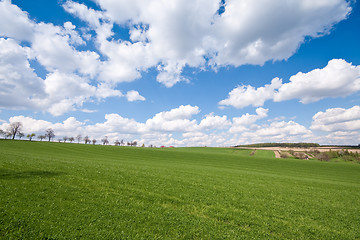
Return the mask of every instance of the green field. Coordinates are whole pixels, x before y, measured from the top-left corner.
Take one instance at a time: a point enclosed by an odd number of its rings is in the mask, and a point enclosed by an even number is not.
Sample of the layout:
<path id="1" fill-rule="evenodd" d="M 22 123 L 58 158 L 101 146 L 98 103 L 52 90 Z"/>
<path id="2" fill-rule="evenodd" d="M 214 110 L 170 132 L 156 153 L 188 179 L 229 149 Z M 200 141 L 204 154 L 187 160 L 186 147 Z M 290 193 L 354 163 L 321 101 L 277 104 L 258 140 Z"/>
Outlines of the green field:
<path id="1" fill-rule="evenodd" d="M 360 239 L 360 164 L 307 161 L 292 159 L 275 159 L 272 153 L 259 152 L 250 157 L 251 150 L 246 150 L 215 148 L 178 148 L 158 149 L 40 142 L 0 140 L 0 238 L 7 239 Z"/>

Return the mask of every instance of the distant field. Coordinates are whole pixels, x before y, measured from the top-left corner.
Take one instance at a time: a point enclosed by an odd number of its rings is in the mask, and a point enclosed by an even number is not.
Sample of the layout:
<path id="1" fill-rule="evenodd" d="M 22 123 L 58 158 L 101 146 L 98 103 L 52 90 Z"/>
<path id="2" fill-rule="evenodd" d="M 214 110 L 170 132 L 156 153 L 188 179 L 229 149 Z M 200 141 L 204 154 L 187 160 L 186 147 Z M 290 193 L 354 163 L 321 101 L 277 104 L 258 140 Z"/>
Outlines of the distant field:
<path id="1" fill-rule="evenodd" d="M 226 148 L 177 148 L 159 149 L 56 143 L 0 140 L 0 238 L 9 239 L 225 239 L 360 239 L 360 164 L 311 161 L 292 159 L 276 159 L 273 152 L 258 150 L 250 157 L 252 150 Z"/>

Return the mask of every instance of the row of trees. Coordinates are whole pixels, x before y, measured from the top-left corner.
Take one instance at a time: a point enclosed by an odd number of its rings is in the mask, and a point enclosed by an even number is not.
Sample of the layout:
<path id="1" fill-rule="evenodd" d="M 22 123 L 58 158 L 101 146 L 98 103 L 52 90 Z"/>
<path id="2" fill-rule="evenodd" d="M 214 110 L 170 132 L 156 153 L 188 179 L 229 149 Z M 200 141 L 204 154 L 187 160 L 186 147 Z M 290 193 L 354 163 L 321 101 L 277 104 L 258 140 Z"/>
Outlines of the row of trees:
<path id="1" fill-rule="evenodd" d="M 5 131 L 1 129 L 0 130 L 0 135 L 2 135 L 5 137 L 3 138 L 8 138 L 15 139 L 16 135 L 20 139 L 26 135 L 23 132 L 23 124 L 20 122 L 11 122 L 9 126 Z M 39 135 L 38 138 L 39 139 L 42 141 L 44 139 L 48 139 L 50 142 L 55 136 L 53 129 L 49 128 L 48 128 L 45 133 L 44 135 Z M 30 133 L 32 134 L 27 134 L 26 137 L 31 141 L 37 135 L 34 133 Z"/>
<path id="2" fill-rule="evenodd" d="M 0 129 L 0 135 L 3 135 L 5 139 L 8 138 L 15 139 L 16 135 L 20 139 L 26 135 L 23 132 L 23 124 L 20 122 L 11 122 L 7 130 L 4 130 L 6 131 Z M 66 136 L 61 139 L 58 139 L 59 142 L 63 141 L 64 143 L 68 141 L 71 143 L 77 140 L 77 144 L 78 143 L 83 140 L 85 144 L 96 144 L 98 140 L 94 139 L 90 139 L 89 135 L 84 137 L 83 139 L 80 134 L 75 137 L 68 137 Z M 48 128 L 45 133 L 44 135 L 38 135 L 37 138 L 41 141 L 44 139 L 48 139 L 49 142 L 53 140 L 55 137 L 54 129 Z M 124 142 L 124 140 L 118 141 L 120 140 L 117 140 L 113 142 L 115 146 L 136 146 L 138 145 L 137 141 Z M 105 136 L 105 137 L 101 139 L 102 144 L 104 145 L 108 145 L 109 141 L 107 136 Z M 35 133 L 31 133 L 26 136 L 31 141 L 36 135 Z"/>
<path id="3" fill-rule="evenodd" d="M 115 146 L 137 146 L 137 141 L 133 141 L 127 142 L 125 144 L 124 140 L 118 141 L 120 140 L 115 140 L 114 143 Z M 87 144 L 96 144 L 97 140 L 95 139 L 90 139 L 89 136 L 85 136 L 83 139 L 84 143 Z M 107 145 L 110 143 L 107 136 L 105 136 L 105 137 L 101 139 L 101 141 L 103 145 Z M 81 135 L 77 135 L 76 138 L 79 144 L 82 139 L 82 137 Z M 64 137 L 64 142 L 66 142 L 67 137 Z M 72 138 L 67 138 L 70 139 Z"/>

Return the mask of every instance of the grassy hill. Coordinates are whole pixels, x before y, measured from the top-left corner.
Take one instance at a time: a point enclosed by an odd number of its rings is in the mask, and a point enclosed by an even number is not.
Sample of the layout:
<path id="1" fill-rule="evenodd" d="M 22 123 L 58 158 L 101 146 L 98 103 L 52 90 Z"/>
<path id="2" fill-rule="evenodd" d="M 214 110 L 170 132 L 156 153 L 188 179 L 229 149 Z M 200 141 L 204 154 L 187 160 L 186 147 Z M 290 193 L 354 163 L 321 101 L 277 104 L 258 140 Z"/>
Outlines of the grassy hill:
<path id="1" fill-rule="evenodd" d="M 0 238 L 9 239 L 209 239 L 248 239 L 253 238 L 280 239 L 293 238 L 300 239 L 360 239 L 360 165 L 353 164 L 296 160 L 292 159 L 275 159 L 272 152 L 258 152 L 250 157 L 251 150 L 212 148 L 179 148 L 157 149 L 73 144 L 0 140 Z"/>

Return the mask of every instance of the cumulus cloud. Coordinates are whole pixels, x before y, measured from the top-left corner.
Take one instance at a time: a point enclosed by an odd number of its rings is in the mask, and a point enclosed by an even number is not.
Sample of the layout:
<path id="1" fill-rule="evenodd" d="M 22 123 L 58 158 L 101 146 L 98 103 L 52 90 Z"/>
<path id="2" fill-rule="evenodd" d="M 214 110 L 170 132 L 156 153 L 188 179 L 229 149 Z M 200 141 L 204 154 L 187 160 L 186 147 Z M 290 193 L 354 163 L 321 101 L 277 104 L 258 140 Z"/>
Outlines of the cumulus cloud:
<path id="1" fill-rule="evenodd" d="M 293 121 L 285 122 L 287 121 L 281 121 L 279 122 L 273 122 L 269 125 L 258 126 L 258 129 L 255 131 L 248 131 L 240 135 L 243 137 L 243 138 L 250 142 L 301 142 L 314 136 L 311 131 L 304 126 Z"/>
<path id="2" fill-rule="evenodd" d="M 342 59 L 333 59 L 328 62 L 327 66 L 321 69 L 316 69 L 306 73 L 302 73 L 300 72 L 290 78 L 290 82 L 282 85 L 274 97 L 274 101 L 282 101 L 292 99 L 300 99 L 300 102 L 305 103 L 315 102 L 321 99 L 332 97 L 344 97 L 360 91 L 360 66 L 354 66 Z"/>
<path id="3" fill-rule="evenodd" d="M 29 49 L 25 47 L 22 47 L 13 40 L 9 39 L 0 38 L 0 107 L 7 108 L 24 109 L 28 108 L 32 109 L 36 108 L 36 103 L 34 103 L 33 98 L 45 97 L 45 93 L 44 89 L 45 85 L 43 80 L 39 78 L 30 66 L 28 59 Z"/>
<path id="4" fill-rule="evenodd" d="M 360 135 L 359 131 L 336 131 L 324 136 L 318 137 L 316 141 L 322 144 L 333 144 L 335 145 L 340 143 L 343 145 L 352 145 L 357 144 L 360 140 Z"/>
<path id="5" fill-rule="evenodd" d="M 197 106 L 181 105 L 180 107 L 167 111 L 161 112 L 157 114 L 152 118 L 147 120 L 146 123 L 147 128 L 151 131 L 157 131 L 178 132 L 185 132 L 194 130 L 197 128 L 197 124 L 196 120 L 190 120 L 191 117 L 199 113 L 199 109 Z"/>
<path id="6" fill-rule="evenodd" d="M 94 125 L 90 125 L 86 127 L 85 131 L 89 134 L 97 136 L 101 135 L 108 135 L 112 133 L 125 134 L 138 134 L 145 131 L 146 130 L 144 124 L 138 122 L 133 119 L 131 119 L 125 118 L 117 114 L 106 114 L 105 117 L 106 121 L 103 123 L 98 123 Z"/>
<path id="7" fill-rule="evenodd" d="M 189 80 L 182 76 L 181 75 L 184 65 L 186 64 L 173 61 L 168 61 L 163 65 L 159 65 L 158 68 L 159 73 L 157 77 L 157 81 L 169 88 L 174 86 L 177 83 L 182 81 L 189 82 L 187 81 Z"/>
<path id="8" fill-rule="evenodd" d="M 27 13 L 22 11 L 20 8 L 15 5 L 11 4 L 11 0 L 4 0 L 0 2 L 0 36 L 5 36 L 16 39 L 19 41 L 31 41 L 34 36 L 34 32 L 33 30 L 34 26 L 33 22 L 29 20 Z"/>
<path id="9" fill-rule="evenodd" d="M 99 139 L 107 135 L 111 141 L 127 138 L 130 140 L 138 139 L 141 143 L 146 141 L 149 144 L 159 145 L 160 141 L 162 144 L 169 143 L 180 143 L 182 140 L 174 140 L 172 133 L 178 132 L 182 133 L 191 131 L 199 128 L 196 120 L 191 120 L 192 116 L 199 113 L 199 107 L 187 105 L 183 106 L 167 111 L 161 112 L 149 119 L 145 123 L 137 122 L 136 120 L 123 117 L 117 114 L 105 114 L 105 122 L 92 124 L 78 121 L 75 117 L 71 117 L 60 123 L 53 123 L 46 121 L 34 119 L 30 117 L 19 116 L 10 118 L 9 122 L 19 121 L 23 123 L 25 132 L 30 133 L 43 134 L 47 128 L 53 128 L 57 137 L 81 135 Z M 0 129 L 6 130 L 8 123 L 8 121 L 0 125 Z"/>
<path id="10" fill-rule="evenodd" d="M 252 86 L 240 86 L 232 90 L 229 94 L 228 98 L 219 102 L 219 105 L 224 106 L 232 106 L 236 108 L 243 108 L 251 105 L 256 107 L 263 106 L 265 101 L 270 100 L 277 102 L 294 99 L 300 99 L 300 102 L 305 104 L 317 101 L 326 98 L 345 97 L 360 91 L 360 66 L 355 66 L 342 59 L 333 59 L 328 62 L 327 66 L 321 69 L 316 69 L 306 73 L 300 72 L 290 77 L 290 82 L 283 84 L 281 79 L 275 78 L 268 84 L 263 87 L 255 88 Z"/>
<path id="11" fill-rule="evenodd" d="M 331 132 L 340 131 L 349 131 L 360 130 L 360 106 L 355 106 L 349 109 L 339 108 L 334 108 L 328 109 L 324 112 L 319 112 L 314 115 L 311 127 L 311 129 L 316 130 Z"/>
<path id="12" fill-rule="evenodd" d="M 232 106 L 236 108 L 242 108 L 251 105 L 255 107 L 263 106 L 265 101 L 273 98 L 276 89 L 280 87 L 282 83 L 282 80 L 278 78 L 274 78 L 271 82 L 272 83 L 256 89 L 250 85 L 246 86 L 240 86 L 232 90 L 229 94 L 228 98 L 223 100 L 219 102 L 219 105 L 226 106 Z"/>
<path id="13" fill-rule="evenodd" d="M 9 123 L 18 121 L 23 123 L 25 133 L 44 134 L 47 128 L 54 128 L 57 138 L 75 136 L 79 134 L 98 140 L 107 136 L 111 144 L 116 140 L 131 141 L 135 140 L 141 144 L 159 146 L 163 145 L 188 146 L 230 146 L 258 142 L 316 142 L 326 144 L 357 144 L 360 126 L 360 106 L 355 106 L 349 109 L 330 109 L 325 112 L 320 112 L 314 116 L 312 127 L 309 129 L 305 126 L 294 121 L 259 121 L 268 117 L 268 109 L 258 108 L 255 114 L 246 113 L 239 117 L 228 120 L 226 116 L 217 116 L 212 113 L 204 116 L 199 124 L 193 117 L 201 112 L 198 107 L 187 105 L 159 113 L 144 122 L 139 122 L 133 119 L 123 117 L 118 114 L 106 114 L 103 122 L 93 123 L 86 121 L 80 121 L 73 117 L 68 118 L 62 122 L 54 123 L 23 116 L 17 116 L 1 122 L 0 129 L 6 130 Z M 315 136 L 311 130 L 320 130 L 330 132 L 327 136 Z"/>
<path id="14" fill-rule="evenodd" d="M 98 88 L 90 84 L 90 79 L 98 75 L 100 64 L 99 56 L 96 52 L 76 50 L 75 46 L 87 44 L 76 31 L 76 26 L 69 22 L 65 22 L 63 26 L 56 26 L 50 23 L 37 23 L 29 19 L 29 15 L 7 0 L 1 2 L 0 27 L 0 34 L 6 38 L 0 38 L 0 79 L 2 87 L 0 91 L 0 107 L 12 109 L 30 109 L 48 111 L 53 115 L 58 116 L 70 111 L 75 110 L 85 102 L 94 97 L 101 99 L 111 96 L 121 96 L 121 92 L 114 90 L 112 86 L 103 87 L 107 84 L 98 84 Z M 29 60 L 36 61 L 46 69 L 48 73 L 45 79 L 39 77 L 30 64 Z M 27 42 L 27 47 L 21 47 L 23 42 Z"/>
<path id="15" fill-rule="evenodd" d="M 256 115 L 252 115 L 248 113 L 245 114 L 240 117 L 236 117 L 232 119 L 233 121 L 233 123 L 230 129 L 229 128 L 229 132 L 234 133 L 245 132 L 243 131 L 248 130 L 249 127 L 257 121 L 257 120 L 262 119 L 267 117 L 268 109 L 261 108 L 257 108 L 256 111 L 257 114 Z"/>
<path id="16" fill-rule="evenodd" d="M 52 126 L 52 123 L 47 121 L 41 120 L 37 120 L 30 117 L 20 116 L 14 116 L 9 119 L 9 123 L 16 122 L 21 122 L 23 125 L 23 131 L 26 133 L 32 133 L 45 132 L 46 129 Z M 5 130 L 6 128 L 4 124 L 8 124 L 6 123 L 4 123 L 1 128 Z"/>
<path id="17" fill-rule="evenodd" d="M 215 113 L 211 113 L 201 120 L 200 125 L 199 123 L 199 128 L 203 130 L 220 129 L 224 129 L 228 128 L 231 124 L 231 122 L 229 121 L 225 115 L 221 117 L 216 115 L 213 114 Z"/>
<path id="18" fill-rule="evenodd" d="M 62 5 L 65 10 L 85 22 L 85 26 L 80 29 L 69 20 L 59 27 L 53 23 L 37 22 L 30 18 L 28 14 L 8 0 L 2 0 L 0 4 L 0 35 L 3 44 L 9 45 L 11 49 L 3 59 L 22 56 L 21 62 L 7 61 L 12 72 L 12 84 L 5 85 L 2 99 L 8 99 L 3 105 L 14 109 L 18 103 L 10 101 L 11 87 L 22 91 L 24 103 L 22 107 L 28 109 L 32 107 L 48 111 L 57 116 L 69 111 L 79 109 L 84 102 L 113 96 L 124 96 L 116 89 L 119 83 L 133 81 L 141 77 L 141 73 L 151 68 L 158 69 L 157 81 L 169 88 L 180 82 L 189 81 L 183 74 L 183 70 L 186 66 L 204 69 L 208 67 L 216 68 L 228 65 L 239 66 L 245 64 L 262 64 L 267 61 L 286 59 L 292 55 L 307 36 L 315 38 L 328 33 L 333 25 L 346 18 L 351 11 L 350 3 L 344 0 L 323 1 L 319 4 L 308 4 L 307 0 L 284 3 L 280 0 L 269 2 L 264 1 L 244 3 L 240 0 L 228 0 L 219 13 L 219 0 L 195 0 L 190 4 L 177 0 L 170 3 L 159 0 L 150 1 L 138 0 L 131 1 L 97 0 L 98 10 L 91 9 L 85 5 L 68 0 Z M 223 100 L 220 104 L 241 107 L 248 105 L 260 106 L 273 95 L 273 91 L 281 81 L 275 78 L 270 85 L 256 89 L 251 86 L 242 86 L 233 90 L 227 99 Z M 57 92 L 50 93 L 49 83 L 56 83 L 53 76 L 72 76 L 71 84 L 81 90 L 85 95 L 76 97 L 71 95 L 60 98 Z M 47 72 L 47 79 L 40 79 L 30 67 L 29 59 L 44 67 Z M 114 35 L 114 24 L 128 31 L 130 39 L 121 39 Z M 277 96 L 277 100 L 287 99 L 281 90 Z M 39 99 L 46 94 L 45 98 L 35 104 L 32 99 Z M 0 69 L 4 75 L 9 74 L 9 70 Z M 91 42 L 94 48 L 86 46 Z M 253 93 L 259 97 L 252 99 Z M 9 41 L 15 41 L 11 47 Z M 143 100 L 139 95 L 136 100 Z"/>
<path id="19" fill-rule="evenodd" d="M 270 2 L 262 1 L 254 1 L 244 4 L 244 1 L 236 0 L 228 0 L 223 7 L 224 11 L 219 12 L 220 2 L 216 0 L 197 0 L 189 4 L 179 0 L 169 3 L 159 0 L 150 1 L 138 0 L 133 1 L 97 0 L 98 4 L 103 11 L 96 11 L 88 8 L 84 5 L 68 1 L 64 5 L 65 10 L 87 22 L 97 31 L 97 39 L 100 46 L 100 51 L 111 58 L 110 65 L 119 67 L 127 64 L 118 59 L 114 60 L 109 49 L 109 42 L 113 49 L 118 48 L 131 49 L 135 43 L 145 55 L 146 64 L 134 58 L 137 65 L 130 65 L 135 72 L 139 69 L 157 66 L 159 73 L 157 80 L 169 88 L 178 82 L 188 80 L 180 74 L 185 66 L 196 67 L 203 67 L 207 65 L 214 67 L 230 65 L 237 66 L 248 64 L 257 64 L 261 65 L 268 60 L 280 60 L 289 58 L 297 49 L 306 36 L 317 37 L 327 34 L 333 25 L 347 17 L 351 10 L 348 2 L 344 0 L 324 1 L 320 4 L 310 4 L 306 1 L 295 1 L 284 3 L 280 0 Z M 130 42 L 123 42 L 108 41 L 107 37 L 112 36 L 112 23 L 122 26 L 129 26 Z M 132 80 L 138 77 L 135 73 L 125 76 Z M 102 24 L 100 19 L 106 20 L 107 24 Z"/>
<path id="20" fill-rule="evenodd" d="M 67 1 L 61 6 L 68 12 L 76 16 L 82 20 L 86 22 L 93 28 L 95 28 L 100 27 L 101 23 L 100 22 L 101 19 L 106 19 L 106 18 L 103 12 L 94 10 L 89 8 L 83 4 L 71 1 Z"/>
<path id="21" fill-rule="evenodd" d="M 144 101 L 146 100 L 145 97 L 141 96 L 138 91 L 132 90 L 130 91 L 128 91 L 126 95 L 127 99 L 129 102 L 140 101 Z"/>
<path id="22" fill-rule="evenodd" d="M 51 114 L 55 116 L 59 116 L 67 112 L 75 109 L 75 106 L 81 107 L 83 103 L 96 94 L 96 87 L 90 85 L 86 79 L 74 74 L 67 74 L 57 71 L 53 72 L 55 73 L 48 74 L 44 82 L 44 89 L 47 95 L 47 98 L 38 98 L 34 99 L 38 106 L 41 106 L 41 109 L 47 109 Z"/>
<path id="23" fill-rule="evenodd" d="M 98 54 L 91 51 L 79 51 L 74 48 L 71 43 L 83 42 L 80 36 L 76 34 L 73 29 L 71 31 L 63 27 L 55 26 L 51 24 L 40 23 L 35 25 L 34 32 L 35 32 L 31 47 L 36 58 L 39 62 L 42 65 L 49 71 L 53 71 L 57 70 L 69 73 L 77 71 L 87 76 L 93 77 L 97 74 L 100 63 Z M 69 23 L 64 26 L 68 26 Z"/>

